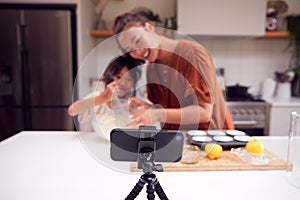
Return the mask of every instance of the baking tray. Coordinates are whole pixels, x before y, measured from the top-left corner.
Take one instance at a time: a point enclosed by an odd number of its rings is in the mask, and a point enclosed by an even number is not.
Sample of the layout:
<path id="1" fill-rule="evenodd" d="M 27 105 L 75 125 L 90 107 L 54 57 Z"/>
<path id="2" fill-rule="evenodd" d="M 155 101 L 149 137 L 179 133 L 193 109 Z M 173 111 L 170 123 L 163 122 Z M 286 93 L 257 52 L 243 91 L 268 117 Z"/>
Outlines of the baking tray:
<path id="1" fill-rule="evenodd" d="M 232 139 L 232 141 L 228 142 L 224 142 L 215 140 L 214 137 L 216 135 L 209 135 L 208 131 L 200 131 L 206 133 L 206 135 L 202 137 L 210 137 L 211 139 L 211 141 L 206 142 L 192 140 L 194 139 L 192 138 L 196 136 L 190 136 L 192 135 L 187 134 L 187 140 L 188 144 L 196 145 L 200 147 L 198 148 L 204 149 L 205 145 L 209 143 L 214 143 L 218 144 L 222 146 L 223 150 L 229 150 L 232 148 L 246 147 L 245 146 L 248 141 L 238 141 L 234 139 L 234 136 L 236 135 L 231 135 L 226 132 L 227 131 L 221 130 L 220 131 L 220 132 L 224 132 L 226 134 L 223 136 L 231 137 Z M 252 138 L 249 135 L 244 132 L 243 131 L 244 135 L 242 135 L 248 137 Z M 216 131 L 215 129 L 214 131 Z M 201 137 L 200 135 L 199 137 Z"/>

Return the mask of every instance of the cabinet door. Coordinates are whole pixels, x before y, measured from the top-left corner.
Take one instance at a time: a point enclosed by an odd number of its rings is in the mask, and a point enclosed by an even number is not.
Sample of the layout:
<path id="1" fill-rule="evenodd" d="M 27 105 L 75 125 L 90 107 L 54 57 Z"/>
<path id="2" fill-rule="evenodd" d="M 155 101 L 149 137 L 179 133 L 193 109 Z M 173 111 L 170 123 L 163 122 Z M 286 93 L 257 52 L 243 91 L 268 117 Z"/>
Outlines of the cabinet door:
<path id="1" fill-rule="evenodd" d="M 26 43 L 28 50 L 28 62 L 30 93 L 31 106 L 67 106 L 72 100 L 72 85 L 73 87 L 72 78 L 73 76 L 72 71 L 71 36 L 70 11 L 60 10 L 25 10 L 24 15 L 26 27 Z"/>
<path id="2" fill-rule="evenodd" d="M 270 128 L 269 135 L 274 136 L 287 136 L 289 132 L 290 122 L 290 116 L 291 112 L 295 111 L 298 113 L 300 113 L 300 107 L 272 107 L 270 113 Z"/>
<path id="3" fill-rule="evenodd" d="M 253 0 L 249 1 L 241 0 L 190 0 L 178 0 L 178 11 L 177 15 L 178 19 L 178 30 L 184 34 L 199 35 L 211 35 L 246 36 L 260 36 L 264 35 L 265 31 L 266 7 L 266 0 Z"/>
<path id="4" fill-rule="evenodd" d="M 33 108 L 31 109 L 32 115 L 32 129 L 35 130 L 59 130 L 70 131 L 74 130 L 73 119 L 72 117 L 68 116 L 67 112 L 67 108 Z"/>
<path id="5" fill-rule="evenodd" d="M 24 130 L 25 125 L 23 117 L 24 117 L 23 107 L 1 107 L 0 105 L 0 141 L 1 141 L 23 130 Z"/>
<path id="6" fill-rule="evenodd" d="M 23 104 L 22 83 L 21 69 L 20 44 L 20 10 L 10 10 L 0 9 L 0 72 L 0 106 L 20 106 Z"/>

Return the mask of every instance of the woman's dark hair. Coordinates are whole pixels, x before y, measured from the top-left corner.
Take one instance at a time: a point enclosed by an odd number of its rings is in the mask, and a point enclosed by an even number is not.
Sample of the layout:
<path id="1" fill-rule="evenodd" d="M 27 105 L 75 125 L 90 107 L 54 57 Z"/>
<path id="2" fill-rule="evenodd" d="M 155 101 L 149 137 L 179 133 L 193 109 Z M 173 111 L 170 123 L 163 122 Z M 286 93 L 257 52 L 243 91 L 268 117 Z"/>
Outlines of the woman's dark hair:
<path id="1" fill-rule="evenodd" d="M 150 20 L 143 16 L 138 14 L 126 13 L 123 14 L 118 16 L 117 16 L 114 21 L 113 28 L 114 34 L 118 34 L 124 30 L 124 28 L 128 27 L 131 25 L 135 25 L 144 26 L 146 22 L 150 22 Z"/>
<path id="2" fill-rule="evenodd" d="M 108 76 L 106 76 L 110 73 L 113 76 L 115 76 L 119 74 L 121 70 L 126 66 L 133 80 L 134 84 L 133 87 L 135 91 L 136 84 L 139 79 L 141 75 L 141 71 L 139 67 L 138 66 L 145 63 L 144 62 L 144 61 L 131 58 L 128 54 L 124 54 L 124 55 L 116 57 L 108 66 L 105 70 L 100 80 L 105 82 L 106 84 L 108 81 Z"/>

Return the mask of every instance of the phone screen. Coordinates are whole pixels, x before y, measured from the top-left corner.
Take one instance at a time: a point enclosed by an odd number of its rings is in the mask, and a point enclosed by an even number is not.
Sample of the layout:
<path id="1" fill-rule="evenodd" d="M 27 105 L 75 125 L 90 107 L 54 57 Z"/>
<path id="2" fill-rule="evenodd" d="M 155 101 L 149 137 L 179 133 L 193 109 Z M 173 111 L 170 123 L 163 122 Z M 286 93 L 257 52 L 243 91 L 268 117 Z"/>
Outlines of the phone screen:
<path id="1" fill-rule="evenodd" d="M 116 161 L 137 161 L 138 153 L 138 149 L 140 130 L 130 129 L 118 129 L 111 130 L 110 138 L 111 144 L 111 158 Z M 183 149 L 184 137 L 183 133 L 179 131 L 167 130 L 161 130 L 154 136 L 154 140 L 156 143 L 156 150 L 155 154 L 156 158 L 155 161 L 160 162 L 177 162 L 181 160 L 182 153 Z"/>

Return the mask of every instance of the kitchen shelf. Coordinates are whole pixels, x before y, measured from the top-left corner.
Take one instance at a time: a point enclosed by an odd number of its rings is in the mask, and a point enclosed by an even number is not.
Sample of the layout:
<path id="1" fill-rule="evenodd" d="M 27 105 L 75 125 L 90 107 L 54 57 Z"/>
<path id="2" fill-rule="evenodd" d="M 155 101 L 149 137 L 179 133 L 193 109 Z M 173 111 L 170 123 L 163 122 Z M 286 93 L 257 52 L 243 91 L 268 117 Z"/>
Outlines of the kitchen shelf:
<path id="1" fill-rule="evenodd" d="M 266 32 L 264 36 L 258 38 L 265 39 L 287 39 L 289 37 L 289 33 L 286 31 L 268 31 L 270 32 Z"/>
<path id="2" fill-rule="evenodd" d="M 103 37 L 109 37 L 114 35 L 113 30 L 108 29 L 106 30 L 90 30 L 90 34 L 91 36 L 100 38 Z M 159 29 L 157 32 L 164 35 L 171 37 L 173 37 L 172 33 L 173 32 L 169 31 L 166 33 L 162 32 L 164 31 L 159 31 Z"/>
<path id="3" fill-rule="evenodd" d="M 287 39 L 289 37 L 289 33 L 286 31 L 273 31 L 275 32 L 268 31 L 270 32 L 266 32 L 264 36 L 258 38 L 263 39 Z M 109 29 L 105 30 L 90 30 L 90 35 L 94 37 L 108 37 L 113 36 L 113 30 Z"/>
<path id="4" fill-rule="evenodd" d="M 109 29 L 105 30 L 90 30 L 90 35 L 94 37 L 108 37 L 113 36 L 113 30 Z"/>

